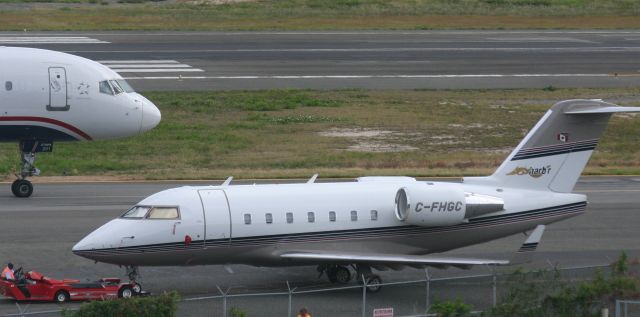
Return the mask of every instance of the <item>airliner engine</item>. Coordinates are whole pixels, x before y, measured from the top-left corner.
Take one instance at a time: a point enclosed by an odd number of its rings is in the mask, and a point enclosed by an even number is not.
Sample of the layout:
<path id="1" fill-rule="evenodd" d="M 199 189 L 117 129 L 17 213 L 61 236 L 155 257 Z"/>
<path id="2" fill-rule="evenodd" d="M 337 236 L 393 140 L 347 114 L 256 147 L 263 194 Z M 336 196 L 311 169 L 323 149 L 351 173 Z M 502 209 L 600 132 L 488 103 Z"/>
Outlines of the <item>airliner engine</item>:
<path id="1" fill-rule="evenodd" d="M 395 214 L 398 219 L 409 224 L 429 227 L 454 225 L 466 222 L 470 218 L 486 214 L 503 210 L 504 206 L 504 201 L 500 198 L 496 197 L 465 192 L 452 184 L 417 183 L 417 184 L 400 188 L 396 193 L 395 204 Z"/>

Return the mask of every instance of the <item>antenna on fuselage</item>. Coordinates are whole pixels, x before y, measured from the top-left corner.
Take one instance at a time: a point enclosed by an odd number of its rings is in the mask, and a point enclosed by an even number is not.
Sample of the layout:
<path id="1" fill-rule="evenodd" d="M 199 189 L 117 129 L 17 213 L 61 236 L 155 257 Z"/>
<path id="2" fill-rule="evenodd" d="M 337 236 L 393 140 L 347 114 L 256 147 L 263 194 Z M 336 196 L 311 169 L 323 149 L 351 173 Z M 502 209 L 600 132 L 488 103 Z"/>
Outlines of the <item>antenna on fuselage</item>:
<path id="1" fill-rule="evenodd" d="M 221 185 L 222 186 L 229 186 L 233 178 L 233 176 L 229 176 Z"/>

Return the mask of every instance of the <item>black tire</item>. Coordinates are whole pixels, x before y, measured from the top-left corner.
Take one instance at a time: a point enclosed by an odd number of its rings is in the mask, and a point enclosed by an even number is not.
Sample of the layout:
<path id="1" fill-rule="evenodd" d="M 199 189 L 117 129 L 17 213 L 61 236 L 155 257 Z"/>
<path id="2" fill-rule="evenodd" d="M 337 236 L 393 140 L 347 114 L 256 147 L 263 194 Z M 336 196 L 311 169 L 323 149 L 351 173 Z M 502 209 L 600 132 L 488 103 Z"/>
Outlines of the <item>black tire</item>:
<path id="1" fill-rule="evenodd" d="M 139 282 L 135 282 L 132 287 L 131 287 L 135 295 L 142 293 L 142 286 Z"/>
<path id="2" fill-rule="evenodd" d="M 336 275 L 337 269 L 336 267 L 331 267 L 326 270 L 326 272 L 327 276 L 330 282 L 335 284 L 336 282 L 337 284 L 337 279 Z"/>
<path id="3" fill-rule="evenodd" d="M 29 197 L 32 195 L 33 191 L 33 186 L 31 182 L 25 179 L 20 179 L 13 182 L 12 186 L 12 190 L 13 194 L 17 197 L 24 198 Z"/>
<path id="4" fill-rule="evenodd" d="M 134 295 L 134 291 L 131 286 L 125 285 L 120 288 L 118 292 L 118 297 L 121 298 L 130 298 Z"/>
<path id="5" fill-rule="evenodd" d="M 382 282 L 381 278 L 377 275 L 372 275 L 366 278 L 367 282 L 367 292 L 371 293 L 375 293 L 379 292 L 382 288 Z"/>
<path id="6" fill-rule="evenodd" d="M 17 196 L 16 185 L 19 180 L 15 180 L 12 184 L 11 186 L 11 190 L 14 196 Z"/>
<path id="7" fill-rule="evenodd" d="M 337 283 L 342 284 L 346 284 L 350 281 L 352 277 L 351 273 L 347 267 L 343 266 L 337 266 L 335 270 L 335 278 Z"/>
<path id="8" fill-rule="evenodd" d="M 69 293 L 63 290 L 59 290 L 59 291 L 55 293 L 53 300 L 58 303 L 62 303 L 66 302 L 70 300 L 70 296 Z"/>

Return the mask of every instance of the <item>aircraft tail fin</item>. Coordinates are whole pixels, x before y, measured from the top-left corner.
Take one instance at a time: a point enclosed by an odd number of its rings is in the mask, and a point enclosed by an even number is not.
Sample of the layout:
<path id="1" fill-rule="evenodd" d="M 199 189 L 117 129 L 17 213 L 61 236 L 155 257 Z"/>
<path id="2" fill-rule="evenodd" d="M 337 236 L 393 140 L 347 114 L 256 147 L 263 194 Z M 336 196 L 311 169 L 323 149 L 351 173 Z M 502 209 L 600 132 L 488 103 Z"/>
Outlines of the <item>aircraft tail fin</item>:
<path id="1" fill-rule="evenodd" d="M 622 107 L 599 100 L 583 100 L 578 99 L 558 102 L 545 114 L 495 172 L 490 177 L 465 178 L 466 183 L 494 183 L 500 186 L 544 190 L 567 193 L 572 191 L 607 125 L 612 114 L 626 112 L 640 112 L 640 107 Z"/>

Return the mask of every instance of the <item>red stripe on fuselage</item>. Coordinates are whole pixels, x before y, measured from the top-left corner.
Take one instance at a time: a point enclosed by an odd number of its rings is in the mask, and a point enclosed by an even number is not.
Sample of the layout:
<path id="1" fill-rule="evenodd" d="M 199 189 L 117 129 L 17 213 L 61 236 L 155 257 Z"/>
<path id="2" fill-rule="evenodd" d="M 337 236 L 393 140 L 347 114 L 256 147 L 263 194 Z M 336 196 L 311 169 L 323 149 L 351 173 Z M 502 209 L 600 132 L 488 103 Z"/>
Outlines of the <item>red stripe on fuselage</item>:
<path id="1" fill-rule="evenodd" d="M 57 120 L 49 118 L 42 117 L 22 116 L 12 116 L 4 117 L 0 116 L 0 121 L 25 121 L 40 122 L 47 123 L 59 126 L 71 131 L 81 136 L 87 140 L 93 140 L 91 136 L 79 129 L 67 123 Z"/>

